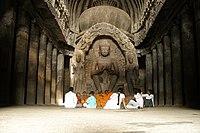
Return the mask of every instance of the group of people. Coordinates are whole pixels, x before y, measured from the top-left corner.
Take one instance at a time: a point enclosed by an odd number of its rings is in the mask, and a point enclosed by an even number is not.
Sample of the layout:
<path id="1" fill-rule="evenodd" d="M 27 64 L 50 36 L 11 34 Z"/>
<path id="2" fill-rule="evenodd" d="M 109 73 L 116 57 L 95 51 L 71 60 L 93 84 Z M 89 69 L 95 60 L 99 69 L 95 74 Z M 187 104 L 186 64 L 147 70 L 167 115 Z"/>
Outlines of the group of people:
<path id="1" fill-rule="evenodd" d="M 152 90 L 148 90 L 146 94 L 142 94 L 141 89 L 136 89 L 134 94 L 133 97 L 132 95 L 130 100 L 125 99 L 125 95 L 122 88 L 119 88 L 117 92 L 115 93 L 110 92 L 107 90 L 106 89 L 104 93 L 100 93 L 97 89 L 95 92 L 93 91 L 90 92 L 88 96 L 85 90 L 82 94 L 78 93 L 80 92 L 74 93 L 73 87 L 70 87 L 68 92 L 65 95 L 65 102 L 63 103 L 66 109 L 67 108 L 100 108 L 98 107 L 105 109 L 119 109 L 123 108 L 128 109 L 139 109 L 145 107 L 154 107 L 154 96 L 151 91 Z"/>
<path id="2" fill-rule="evenodd" d="M 135 95 L 131 97 L 133 98 L 131 98 L 126 106 L 126 108 L 133 109 L 137 109 L 145 107 L 154 107 L 154 95 L 153 95 L 151 90 L 149 89 L 146 94 L 142 94 L 141 89 L 136 89 L 134 94 Z"/>

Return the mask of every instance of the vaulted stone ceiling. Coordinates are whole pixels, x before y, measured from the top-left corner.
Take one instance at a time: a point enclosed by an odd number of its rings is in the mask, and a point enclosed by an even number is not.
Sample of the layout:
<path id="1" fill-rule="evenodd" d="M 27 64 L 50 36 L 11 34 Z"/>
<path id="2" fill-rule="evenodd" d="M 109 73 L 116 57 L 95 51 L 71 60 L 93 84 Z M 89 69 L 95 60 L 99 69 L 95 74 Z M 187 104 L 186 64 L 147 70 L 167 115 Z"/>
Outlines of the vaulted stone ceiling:
<path id="1" fill-rule="evenodd" d="M 142 20 L 143 22 L 144 20 L 153 8 L 151 7 L 159 6 L 160 4 L 160 7 L 156 7 L 156 8 L 160 8 L 163 4 L 166 1 L 164 0 L 124 0 L 67 0 L 65 1 L 68 9 L 71 16 L 70 19 L 71 17 L 72 22 L 76 22 L 78 18 L 81 14 L 83 12 L 87 9 L 96 6 L 103 6 L 101 5 L 113 6 L 121 9 L 128 13 L 132 20 L 133 24 L 133 28 L 132 32 L 134 32 L 134 30 L 138 30 L 142 24 Z M 74 30 L 76 30 L 75 28 Z"/>
<path id="2" fill-rule="evenodd" d="M 152 25 L 158 13 L 165 2 L 165 0 L 65 0 L 65 3 L 69 12 L 70 16 L 70 21 L 69 26 L 70 30 L 74 32 L 75 33 L 79 33 L 79 27 L 78 20 L 80 15 L 86 10 L 93 7 L 98 6 L 103 6 L 101 5 L 107 6 L 111 6 L 116 7 L 123 10 L 130 16 L 131 20 L 131 30 L 129 34 L 130 38 L 134 41 L 136 46 L 144 39 L 147 32 Z"/>
<path id="3" fill-rule="evenodd" d="M 51 27 L 50 30 L 56 33 L 56 36 L 63 34 L 63 37 L 58 38 L 59 42 L 64 42 L 63 45 L 59 44 L 64 50 L 66 46 L 75 46 L 75 40 L 79 38 L 82 33 L 81 32 L 79 20 L 81 15 L 87 10 L 99 6 L 111 6 L 120 10 L 123 10 L 130 18 L 130 30 L 124 32 L 130 39 L 134 44 L 137 50 L 138 56 L 144 55 L 150 51 L 156 45 L 155 41 L 159 40 L 161 36 L 171 22 L 171 21 L 174 16 L 179 10 L 188 0 L 53 0 L 43 1 L 49 6 L 47 6 L 39 0 L 34 0 L 31 2 L 35 3 L 35 4 L 45 22 L 47 28 Z M 48 19 L 52 16 L 47 14 L 48 10 L 49 7 L 53 15 L 52 19 L 55 19 L 61 23 L 67 20 L 67 24 L 64 27 L 66 28 L 61 32 L 63 33 L 55 32 L 59 29 L 55 28 L 52 28 L 52 22 Z M 58 17 L 64 11 L 67 18 Z M 90 21 L 92 19 L 89 17 L 84 20 Z M 65 40 L 67 41 L 67 45 L 65 45 Z M 94 13 L 92 12 L 89 14 L 91 15 Z M 120 19 L 115 21 L 121 21 Z M 61 9 L 64 7 L 66 9 Z"/>

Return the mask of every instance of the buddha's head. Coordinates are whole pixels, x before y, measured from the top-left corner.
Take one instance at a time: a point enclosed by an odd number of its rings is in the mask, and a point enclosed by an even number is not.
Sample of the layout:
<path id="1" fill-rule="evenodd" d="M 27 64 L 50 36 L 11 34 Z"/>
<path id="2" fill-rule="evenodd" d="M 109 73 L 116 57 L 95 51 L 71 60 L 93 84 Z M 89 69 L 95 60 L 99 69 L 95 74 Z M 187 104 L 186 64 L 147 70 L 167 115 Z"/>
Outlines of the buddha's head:
<path id="1" fill-rule="evenodd" d="M 100 44 L 99 45 L 100 54 L 104 57 L 108 56 L 110 53 L 110 45 L 108 41 L 106 40 L 102 40 Z"/>

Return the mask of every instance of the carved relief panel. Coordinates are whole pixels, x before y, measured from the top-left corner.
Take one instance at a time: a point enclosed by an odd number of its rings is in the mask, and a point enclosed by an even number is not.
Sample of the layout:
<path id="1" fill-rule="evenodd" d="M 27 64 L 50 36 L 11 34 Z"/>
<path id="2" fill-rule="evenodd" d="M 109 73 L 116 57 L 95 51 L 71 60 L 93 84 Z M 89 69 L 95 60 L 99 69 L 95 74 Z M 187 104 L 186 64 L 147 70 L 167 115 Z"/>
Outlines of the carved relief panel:
<path id="1" fill-rule="evenodd" d="M 91 47 L 86 55 L 85 65 L 86 79 L 86 85 L 88 89 L 99 89 L 99 90 L 104 92 L 107 88 L 110 91 L 115 91 L 116 89 L 120 84 L 123 85 L 125 81 L 124 82 L 125 70 L 125 59 L 123 55 L 118 46 L 117 42 L 110 37 L 102 36 L 101 37 L 97 37 L 93 42 L 92 46 Z M 109 55 L 105 57 L 101 58 L 100 47 L 101 45 L 106 46 L 104 45 L 109 45 Z M 98 75 L 97 80 L 93 81 L 95 80 L 91 77 L 94 75 L 92 71 L 97 71 L 96 67 L 101 67 L 98 73 L 99 73 L 99 77 Z M 100 83 L 100 86 L 98 88 L 95 84 L 95 81 L 98 82 Z M 112 79 L 116 77 L 116 79 Z M 100 66 L 95 66 L 98 65 Z"/>
<path id="2" fill-rule="evenodd" d="M 136 51 L 133 44 L 126 35 L 113 25 L 106 23 L 98 23 L 86 31 L 78 42 L 75 50 L 73 58 L 74 62 L 76 62 L 77 53 L 81 52 L 83 68 L 84 74 L 83 82 L 86 86 L 80 90 L 84 91 L 90 92 L 88 91 L 94 90 L 93 91 L 97 89 L 101 91 L 105 91 L 107 89 L 112 92 L 116 91 L 119 87 L 123 87 L 126 94 L 132 93 L 131 88 L 127 89 L 127 77 L 133 80 L 131 76 L 126 76 L 127 70 L 131 71 L 138 68 L 138 63 L 137 58 Z M 75 88 L 75 90 L 79 90 L 79 88 Z M 76 85 L 72 85 L 75 87 Z"/>

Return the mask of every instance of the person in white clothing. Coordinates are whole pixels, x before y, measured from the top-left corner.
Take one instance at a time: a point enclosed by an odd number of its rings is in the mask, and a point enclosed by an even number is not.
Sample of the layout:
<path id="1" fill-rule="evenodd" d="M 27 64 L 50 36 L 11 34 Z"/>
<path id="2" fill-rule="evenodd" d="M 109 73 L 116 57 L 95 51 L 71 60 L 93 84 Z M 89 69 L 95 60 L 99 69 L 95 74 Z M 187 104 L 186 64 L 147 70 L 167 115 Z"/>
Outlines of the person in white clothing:
<path id="1" fill-rule="evenodd" d="M 147 92 L 147 94 L 144 94 L 141 96 L 145 98 L 144 102 L 144 106 L 147 107 L 154 107 L 154 95 L 152 94 L 152 90 L 149 89 Z"/>
<path id="2" fill-rule="evenodd" d="M 122 102 L 123 104 L 123 105 L 125 108 L 126 110 L 125 100 L 125 96 L 123 92 L 123 89 L 121 88 L 119 88 L 117 93 L 113 93 L 110 97 L 110 99 L 109 99 L 104 107 L 104 109 L 120 109 L 121 105 Z"/>
<path id="3" fill-rule="evenodd" d="M 130 100 L 127 105 L 126 104 L 127 109 L 136 109 L 140 108 L 140 104 L 136 101 L 135 97 L 133 96 Z"/>
<path id="4" fill-rule="evenodd" d="M 136 94 L 134 96 L 135 99 L 138 104 L 138 108 L 143 108 L 144 104 L 144 98 L 143 100 L 141 89 L 137 89 L 136 92 Z"/>
<path id="5" fill-rule="evenodd" d="M 143 108 L 144 102 L 142 95 L 141 89 L 136 89 L 135 87 L 135 91 L 134 95 L 130 100 L 127 105 L 126 104 L 127 109 L 138 109 Z"/>
<path id="6" fill-rule="evenodd" d="M 65 108 L 75 108 L 77 104 L 77 97 L 75 93 L 72 91 L 74 90 L 73 87 L 69 87 L 69 93 L 68 91 L 65 95 L 65 100 L 64 104 Z"/>

